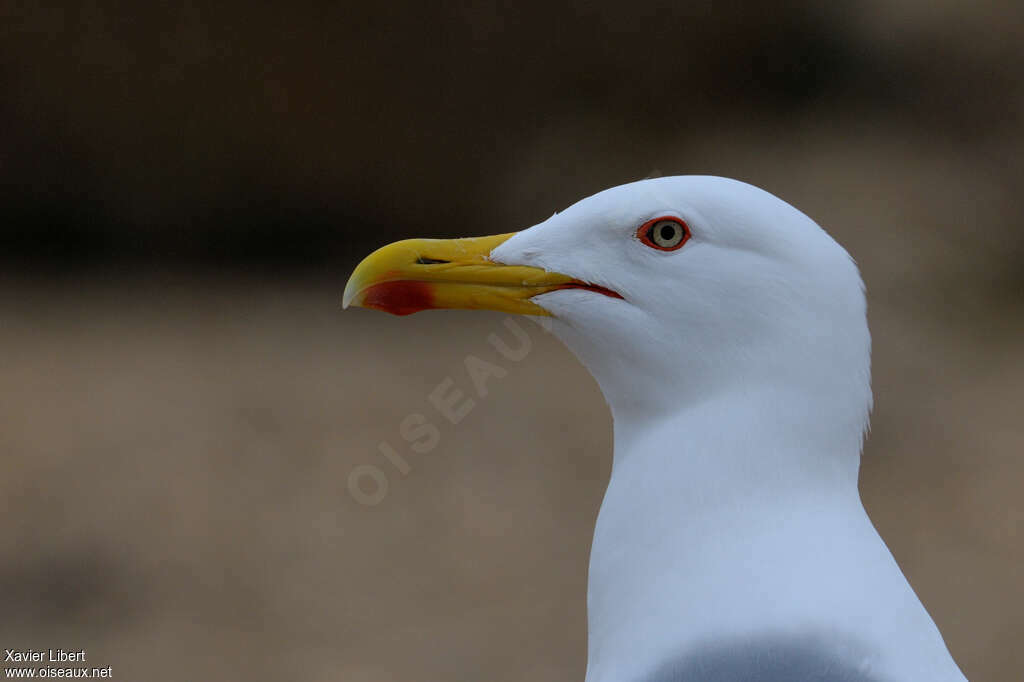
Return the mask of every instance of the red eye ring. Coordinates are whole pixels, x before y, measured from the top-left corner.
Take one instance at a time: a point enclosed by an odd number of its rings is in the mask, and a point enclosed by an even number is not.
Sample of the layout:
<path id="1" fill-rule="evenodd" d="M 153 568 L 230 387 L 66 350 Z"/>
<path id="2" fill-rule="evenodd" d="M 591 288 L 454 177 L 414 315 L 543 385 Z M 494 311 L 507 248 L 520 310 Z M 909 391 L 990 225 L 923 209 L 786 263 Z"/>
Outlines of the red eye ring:
<path id="1" fill-rule="evenodd" d="M 663 251 L 673 251 L 682 247 L 691 238 L 691 232 L 687 224 L 680 218 L 673 216 L 662 216 L 651 219 L 639 227 L 636 234 L 638 239 L 647 246 Z"/>

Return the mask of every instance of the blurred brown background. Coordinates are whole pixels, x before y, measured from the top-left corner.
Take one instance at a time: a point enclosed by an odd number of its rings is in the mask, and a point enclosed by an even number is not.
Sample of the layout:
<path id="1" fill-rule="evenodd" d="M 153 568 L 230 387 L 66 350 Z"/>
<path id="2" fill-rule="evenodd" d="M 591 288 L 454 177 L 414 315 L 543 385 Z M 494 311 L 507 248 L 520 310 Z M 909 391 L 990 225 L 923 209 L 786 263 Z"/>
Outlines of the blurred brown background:
<path id="1" fill-rule="evenodd" d="M 437 312 L 400 319 L 359 310 L 340 313 L 340 293 L 356 259 L 397 237 L 491 234 L 523 228 L 602 188 L 654 174 L 708 173 L 737 177 L 773 191 L 810 214 L 846 245 L 864 270 L 875 346 L 876 409 L 860 485 L 870 513 L 972 681 L 1024 680 L 1024 427 L 1021 417 L 1024 356 L 1024 5 L 1015 1 L 776 2 L 730 9 L 723 3 L 589 2 L 564 5 L 271 3 L 5 2 L 0 22 L 0 647 L 86 649 L 90 665 L 111 665 L 117 680 L 582 680 L 585 658 L 585 572 L 591 528 L 610 467 L 610 418 L 593 381 L 560 344 L 527 321 L 534 348 L 456 428 L 432 411 L 426 396 L 445 377 L 471 391 L 462 363 L 467 353 L 496 360 L 486 336 L 502 330 L 502 315 Z M 442 429 L 440 446 L 427 456 L 411 453 L 398 434 L 401 419 L 419 411 Z M 354 467 L 369 464 L 386 473 L 390 488 L 377 506 L 358 505 L 345 483 Z M 384 440 L 413 466 L 404 477 L 376 450 Z"/>

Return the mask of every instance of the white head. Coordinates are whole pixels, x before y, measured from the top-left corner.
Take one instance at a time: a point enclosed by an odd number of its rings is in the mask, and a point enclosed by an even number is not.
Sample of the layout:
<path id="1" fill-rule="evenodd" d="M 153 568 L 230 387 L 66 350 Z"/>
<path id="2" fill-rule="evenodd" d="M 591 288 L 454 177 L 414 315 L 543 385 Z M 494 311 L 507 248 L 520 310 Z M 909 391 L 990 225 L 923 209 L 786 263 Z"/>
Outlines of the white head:
<path id="1" fill-rule="evenodd" d="M 560 289 L 531 299 L 555 316 L 554 330 L 594 374 L 618 417 L 674 410 L 718 391 L 782 382 L 794 389 L 832 395 L 835 388 L 860 406 L 858 428 L 863 428 L 870 405 L 869 372 L 870 345 L 862 283 L 855 264 L 845 250 L 803 213 L 767 192 L 738 181 L 708 176 L 681 176 L 645 180 L 612 188 L 587 198 L 501 244 L 490 255 L 496 262 L 541 268 L 605 287 L 623 296 L 622 300 L 583 289 Z M 656 218 L 679 219 L 690 233 L 681 245 L 668 251 L 637 236 L 638 229 Z M 675 246 L 674 225 L 654 225 L 666 231 L 664 245 Z"/>
<path id="2" fill-rule="evenodd" d="M 849 423 L 835 424 L 861 437 L 870 407 L 870 337 L 867 328 L 863 287 L 857 268 L 845 250 L 804 214 L 767 192 L 738 181 L 709 176 L 680 176 L 645 180 L 612 188 L 587 198 L 531 228 L 515 234 L 455 240 L 409 240 L 383 247 L 362 262 L 346 287 L 345 301 L 401 314 L 439 307 L 487 308 L 554 316 L 554 330 L 596 377 L 619 423 L 672 413 L 724 391 L 784 390 L 826 402 Z"/>

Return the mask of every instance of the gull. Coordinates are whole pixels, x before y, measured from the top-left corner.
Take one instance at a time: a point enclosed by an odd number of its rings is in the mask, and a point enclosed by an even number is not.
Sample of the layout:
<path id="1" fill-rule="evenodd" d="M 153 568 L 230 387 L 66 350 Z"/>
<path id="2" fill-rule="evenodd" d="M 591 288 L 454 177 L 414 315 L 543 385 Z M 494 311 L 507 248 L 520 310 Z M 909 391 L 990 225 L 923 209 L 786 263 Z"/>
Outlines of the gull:
<path id="1" fill-rule="evenodd" d="M 870 342 L 863 281 L 851 256 L 809 217 L 770 193 L 736 180 L 706 176 L 678 176 L 643 180 L 602 191 L 519 233 L 448 240 L 411 239 L 384 246 L 359 263 L 345 289 L 342 303 L 403 315 L 431 308 L 487 309 L 550 317 L 551 329 L 593 374 L 612 412 L 614 433 L 613 469 L 596 524 L 589 563 L 587 682 L 964 682 L 942 636 L 866 514 L 857 488 L 860 457 L 871 408 Z"/>

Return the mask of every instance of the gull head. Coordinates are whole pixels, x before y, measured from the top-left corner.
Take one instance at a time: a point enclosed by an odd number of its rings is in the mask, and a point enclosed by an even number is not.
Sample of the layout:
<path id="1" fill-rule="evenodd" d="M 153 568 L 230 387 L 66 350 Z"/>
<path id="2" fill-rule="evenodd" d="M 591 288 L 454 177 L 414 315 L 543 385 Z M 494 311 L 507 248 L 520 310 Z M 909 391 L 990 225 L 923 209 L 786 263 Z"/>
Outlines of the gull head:
<path id="1" fill-rule="evenodd" d="M 740 181 L 708 176 L 679 176 L 643 180 L 602 191 L 521 232 L 453 240 L 411 239 L 386 246 L 367 257 L 354 272 L 345 290 L 344 303 L 404 314 L 432 308 L 491 309 L 553 318 L 552 329 L 594 374 L 617 418 L 630 415 L 654 417 L 723 391 L 796 391 L 810 396 L 845 394 L 863 429 L 870 406 L 869 370 L 870 346 L 862 281 L 851 256 L 810 218 L 777 197 Z"/>

